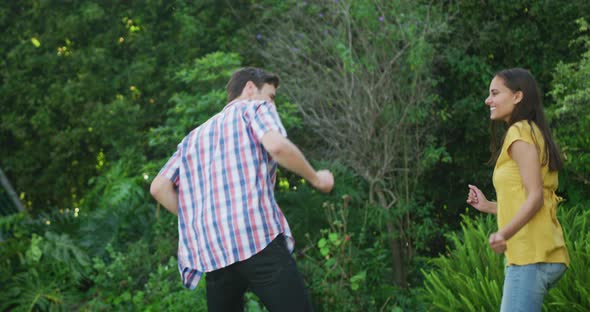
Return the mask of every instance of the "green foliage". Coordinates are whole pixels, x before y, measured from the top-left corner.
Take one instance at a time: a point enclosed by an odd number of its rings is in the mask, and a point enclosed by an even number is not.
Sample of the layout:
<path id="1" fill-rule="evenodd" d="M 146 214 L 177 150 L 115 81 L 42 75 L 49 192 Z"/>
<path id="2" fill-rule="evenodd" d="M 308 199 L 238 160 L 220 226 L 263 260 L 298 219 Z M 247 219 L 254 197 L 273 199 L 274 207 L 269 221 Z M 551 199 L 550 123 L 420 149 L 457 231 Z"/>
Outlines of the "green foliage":
<path id="1" fill-rule="evenodd" d="M 205 285 L 204 278 L 195 291 L 191 291 L 185 288 L 180 282 L 177 262 L 175 257 L 171 257 L 167 263 L 158 265 L 156 271 L 151 273 L 142 296 L 138 296 L 139 292 L 134 295 L 134 305 L 138 310 L 147 311 L 207 311 L 205 296 Z"/>
<path id="2" fill-rule="evenodd" d="M 41 212 L 29 221 L 29 227 L 32 232 L 39 233 L 50 232 L 67 234 L 74 238 L 78 235 L 81 224 L 81 220 L 79 217 L 80 208 L 71 209 L 67 208 L 66 209 L 62 209 L 45 212 Z"/>
<path id="3" fill-rule="evenodd" d="M 493 232 L 496 227 L 492 217 L 488 215 L 484 218 L 472 219 L 464 215 L 460 233 L 451 233 L 449 237 L 451 244 L 446 254 L 432 260 L 433 268 L 428 271 L 424 270 L 425 281 L 422 297 L 434 311 L 487 311 L 498 310 L 501 301 L 503 280 L 503 257 L 492 252 L 487 243 L 489 233 Z M 559 208 L 559 218 L 563 227 L 571 262 L 567 272 L 554 289 L 551 290 L 545 300 L 545 311 L 584 311 L 590 308 L 587 286 L 590 282 L 590 274 L 587 269 L 590 264 L 590 225 L 587 221 L 590 216 L 590 212 L 584 209 L 585 204 L 571 206 L 567 206 Z"/>
<path id="4" fill-rule="evenodd" d="M 30 242 L 31 232 L 27 213 L 21 212 L 21 213 L 0 217 L 0 233 L 2 233 L 2 240 L 0 240 L 0 290 L 4 289 L 3 285 L 8 285 L 16 274 L 26 269 L 22 267 L 22 260 L 29 246 Z"/>
<path id="5" fill-rule="evenodd" d="M 425 296 L 433 307 L 442 311 L 455 311 L 459 310 L 476 311 L 497 310 L 501 301 L 503 268 L 503 258 L 495 253 L 487 246 L 488 236 L 495 227 L 495 221 L 490 215 L 474 220 L 464 216 L 461 226 L 462 230 L 460 234 L 453 233 L 449 235 L 451 246 L 445 255 L 432 260 L 435 268 L 429 272 L 425 272 Z"/>
<path id="6" fill-rule="evenodd" d="M 421 303 L 411 298 L 416 298 L 411 292 L 400 289 L 391 284 L 390 253 L 386 235 L 380 231 L 374 216 L 378 208 L 366 204 L 367 199 L 355 193 L 348 194 L 344 193 L 337 196 L 331 196 L 321 204 L 324 215 L 323 220 L 327 221 L 320 229 L 307 232 L 304 239 L 299 239 L 298 242 L 307 241 L 307 246 L 300 252 L 298 264 L 302 269 L 310 289 L 315 308 L 320 311 L 358 311 L 358 307 L 363 307 L 363 311 L 378 311 L 389 310 L 396 311 L 422 309 Z M 342 181 L 352 181 L 346 179 L 344 174 Z M 347 189 L 342 184 L 340 190 Z M 336 194 L 340 193 L 337 187 Z"/>
<path id="7" fill-rule="evenodd" d="M 375 231 L 380 228 L 379 221 L 379 210 L 367 204 L 366 190 L 369 186 L 345 167 L 337 163 L 314 163 L 315 168 L 330 168 L 335 176 L 336 184 L 332 193 L 327 196 L 310 187 L 307 182 L 298 177 L 281 170 L 278 175 L 278 189 L 276 195 L 277 201 L 287 216 L 297 243 L 295 256 L 311 291 L 311 297 L 315 307 L 320 311 L 338 311 L 353 310 L 362 305 L 367 307 L 367 311 L 376 310 L 382 306 L 395 306 L 401 299 L 387 281 L 391 275 L 387 248 L 384 235 Z"/>
<path id="8" fill-rule="evenodd" d="M 148 185 L 147 180 L 141 173 L 137 163 L 132 163 L 126 160 L 122 160 L 115 163 L 106 170 L 104 175 L 91 180 L 92 189 L 83 200 L 80 215 L 84 216 L 80 230 L 81 245 L 88 249 L 91 255 L 96 256 L 103 255 L 105 248 L 108 244 L 113 244 L 119 247 L 125 246 L 149 234 L 154 215 L 153 205 L 147 196 L 146 191 Z"/>
<path id="9" fill-rule="evenodd" d="M 61 269 L 66 268 L 68 272 L 75 281 L 78 281 L 87 275 L 90 262 L 88 255 L 81 249 L 77 245 L 67 234 L 63 234 L 59 235 L 51 232 L 45 232 L 45 238 L 46 242 L 43 245 L 42 254 L 40 249 L 36 249 L 37 257 L 43 256 L 49 258 L 47 262 L 54 266 L 53 271 L 58 271 Z M 33 241 L 30 248 L 38 248 L 35 241 L 35 236 L 33 236 Z"/>
<path id="10" fill-rule="evenodd" d="M 589 202 L 583 202 L 561 207 L 559 211 L 560 215 L 559 218 L 564 230 L 565 238 L 571 260 L 571 262 L 565 274 L 554 289 L 550 291 L 545 301 L 546 311 L 587 311 L 590 307 L 590 294 L 588 286 L 590 283 L 590 250 L 590 211 L 587 209 Z"/>
<path id="11" fill-rule="evenodd" d="M 467 0 L 445 2 L 444 10 L 449 16 L 449 32 L 437 43 L 436 76 L 441 79 L 437 87 L 440 98 L 434 109 L 443 117 L 441 126 L 432 132 L 443 142 L 453 162 L 435 167 L 426 174 L 423 186 L 436 206 L 463 207 L 468 183 L 477 184 L 481 189 L 491 190 L 491 168 L 484 165 L 489 158 L 489 113 L 484 101 L 493 73 L 503 68 L 522 67 L 530 69 L 537 79 L 543 91 L 548 93 L 555 67 L 559 62 L 570 63 L 578 59 L 584 50 L 582 45 L 570 45 L 571 41 L 578 37 L 576 19 L 590 15 L 590 2 L 584 0 L 566 1 L 504 1 L 482 2 Z M 449 224 L 456 229 L 461 209 L 449 209 L 437 212 L 441 224 Z M 581 140 L 584 136 L 578 132 L 568 136 L 568 140 Z M 545 100 L 545 106 L 550 107 L 558 100 L 554 96 Z M 552 125 L 553 131 L 568 125 L 555 121 Z M 561 179 L 560 184 L 569 186 L 562 189 L 569 194 L 571 184 Z M 584 154 L 572 153 L 571 158 L 580 158 Z M 569 75 L 558 81 L 568 84 Z M 560 178 L 568 178 L 560 172 Z"/>
<path id="12" fill-rule="evenodd" d="M 195 128 L 220 111 L 227 103 L 227 97 L 225 89 L 225 85 L 234 71 L 240 67 L 241 60 L 237 54 L 216 52 L 196 59 L 192 65 L 183 67 L 174 74 L 175 79 L 183 85 L 185 91 L 181 91 L 172 95 L 170 100 L 173 105 L 166 113 L 166 118 L 163 125 L 151 130 L 150 135 L 149 145 L 161 154 L 169 156 L 173 153 L 175 144 L 178 144 L 189 131 Z"/>
<path id="13" fill-rule="evenodd" d="M 108 263 L 99 258 L 95 258 L 93 267 L 95 272 L 92 278 L 94 285 L 91 291 L 92 299 L 88 301 L 84 308 L 93 311 L 98 310 L 103 311 L 127 309 L 145 311 L 184 311 L 188 309 L 199 311 L 206 311 L 204 296 L 204 283 L 200 284 L 196 292 L 186 290 L 180 281 L 177 263 L 175 257 L 171 257 L 167 260 L 160 262 L 147 254 L 145 242 L 140 242 L 125 253 L 117 252 L 111 246 L 107 247 L 109 258 Z"/>
<path id="14" fill-rule="evenodd" d="M 590 2 L 584 0 L 564 1 L 435 2 L 419 1 L 214 1 L 49 1 L 28 0 L 1 2 L 0 92 L 0 163 L 30 212 L 0 218 L 0 310 L 165 311 L 206 310 L 204 280 L 194 292 L 183 288 L 174 258 L 178 241 L 177 219 L 155 203 L 148 193 L 149 183 L 181 138 L 226 105 L 225 84 L 231 72 L 243 64 L 261 66 L 278 73 L 282 80 L 276 103 L 291 140 L 302 146 L 316 168 L 330 168 L 336 175 L 336 189 L 329 195 L 320 194 L 300 178 L 283 170 L 279 171 L 276 197 L 286 214 L 297 241 L 297 258 L 317 309 L 327 311 L 438 310 L 497 310 L 503 277 L 501 258 L 486 248 L 487 235 L 494 227 L 492 219 L 457 218 L 466 192 L 465 183 L 477 183 L 483 189 L 491 189 L 491 170 L 482 165 L 489 155 L 487 125 L 483 101 L 492 72 L 501 68 L 519 66 L 530 68 L 550 97 L 546 102 L 555 136 L 566 156 L 566 167 L 560 174 L 560 190 L 569 201 L 560 212 L 572 261 L 569 271 L 546 298 L 546 311 L 588 311 L 589 255 L 588 213 L 581 212 L 588 198 L 590 170 L 589 146 L 590 58 L 587 21 L 579 18 L 590 15 Z M 408 161 L 416 162 L 417 171 L 407 171 L 407 165 L 393 167 L 396 177 L 381 182 L 401 187 L 405 171 L 413 182 L 392 210 L 385 211 L 372 202 L 364 169 L 352 174 L 349 166 L 313 161 L 327 154 L 327 159 L 352 159 L 309 133 L 319 129 L 347 139 L 359 131 L 349 123 L 361 115 L 351 109 L 363 109 L 374 127 L 361 139 L 344 142 L 362 153 L 387 157 L 404 152 L 404 148 L 384 149 L 385 131 L 413 138 L 424 130 L 421 152 L 409 152 Z M 397 235 L 412 236 L 409 286 L 420 284 L 423 271 L 426 281 L 420 294 L 392 286 L 390 239 Z M 304 128 L 302 107 L 315 101 L 326 105 L 327 121 Z M 415 110 L 407 111 L 407 122 L 418 126 L 404 133 L 396 119 L 414 98 L 421 98 Z M 398 220 L 409 215 L 407 230 L 387 234 L 387 222 Z M 390 84 L 400 86 L 400 110 L 380 108 L 392 101 Z M 444 250 L 444 234 L 458 227 L 462 219 L 461 231 L 447 236 L 451 246 L 443 256 L 430 261 L 428 257 Z M 251 292 L 246 297 L 248 311 L 264 310 Z M 281 52 L 269 60 L 259 57 L 277 45 Z M 306 23 L 290 24 L 295 12 L 303 13 Z M 435 29 L 427 26 L 426 17 L 445 22 Z M 315 80 L 323 63 L 327 64 L 326 79 Z M 347 95 L 353 105 L 346 109 L 339 106 Z M 419 83 L 425 83 L 428 93 L 414 92 Z M 370 171 L 383 161 L 364 161 Z M 409 51 L 396 60 L 394 51 Z M 383 80 L 369 78 L 386 71 Z M 370 149 L 373 138 L 377 148 Z"/>
<path id="15" fill-rule="evenodd" d="M 587 49 L 578 62 L 568 64 L 561 62 L 557 65 L 554 76 L 551 95 L 555 102 L 550 112 L 550 116 L 555 127 L 555 135 L 565 156 L 565 174 L 571 178 L 567 180 L 566 186 L 574 201 L 578 201 L 590 195 L 590 139 L 588 135 L 583 135 L 590 132 L 590 39 L 588 35 L 588 24 L 583 18 L 576 21 L 580 27 L 580 39 L 572 42 L 572 46 L 578 42 L 583 43 Z"/>
<path id="16" fill-rule="evenodd" d="M 4 310 L 19 311 L 59 311 L 64 310 L 65 299 L 63 294 L 59 289 L 64 285 L 59 285 L 58 281 L 42 278 L 42 275 L 38 273 L 37 269 L 31 269 L 27 272 L 14 276 L 13 283 L 10 284 L 11 288 L 7 288 L 7 291 L 0 294 L 1 304 L 0 309 Z"/>
<path id="17" fill-rule="evenodd" d="M 0 233 L 2 233 L 2 237 L 9 237 L 11 236 L 16 238 L 20 238 L 24 236 L 28 232 L 23 225 L 29 220 L 29 215 L 25 212 L 21 212 L 9 215 L 0 217 Z"/>
<path id="18" fill-rule="evenodd" d="M 341 201 L 335 203 L 327 201 L 323 205 L 329 224 L 329 228 L 321 230 L 319 238 L 311 250 L 305 253 L 306 258 L 302 265 L 307 274 L 307 280 L 312 291 L 312 298 L 317 302 L 315 306 L 323 311 L 354 311 L 358 306 L 363 305 L 367 311 L 375 308 L 376 303 L 374 296 L 366 296 L 369 289 L 367 282 L 367 268 L 362 268 L 356 246 L 352 243 L 356 236 L 348 230 L 351 197 L 345 195 Z M 309 233 L 306 239 L 310 239 Z"/>
<path id="19" fill-rule="evenodd" d="M 14 254 L 5 254 L 7 263 L 13 267 L 10 277 L 4 281 L 0 295 L 1 309 L 29 310 L 60 310 L 72 304 L 77 299 L 72 295 L 75 285 L 81 283 L 88 274 L 90 261 L 86 253 L 77 246 L 74 241 L 65 234 L 58 235 L 48 231 L 43 238 L 33 233 L 30 240 L 26 240 L 27 245 L 26 250 L 20 249 L 13 250 Z M 15 266 L 16 258 L 20 262 Z"/>
<path id="20" fill-rule="evenodd" d="M 154 238 L 144 239 L 129 245 L 126 250 L 116 250 L 111 244 L 106 247 L 107 255 L 93 258 L 93 272 L 91 276 L 92 286 L 88 293 L 87 300 L 83 305 L 82 310 L 89 311 L 133 310 L 144 311 L 184 311 L 189 310 L 206 311 L 205 288 L 204 278 L 195 291 L 190 291 L 183 286 L 180 279 L 176 258 L 172 256 L 176 253 L 178 243 L 176 218 L 167 214 L 159 217 L 153 226 Z"/>
<path id="21" fill-rule="evenodd" d="M 277 188 L 275 194 L 276 199 L 288 220 L 296 220 L 296 222 L 288 221 L 297 242 L 319 239 L 320 230 L 330 226 L 325 214 L 320 213 L 325 209 L 324 205 L 326 201 L 339 202 L 345 197 L 359 206 L 367 200 L 366 195 L 367 185 L 363 181 L 344 166 L 336 162 L 331 163 L 323 162 L 311 162 L 315 168 L 330 168 L 337 182 L 332 191 L 328 196 L 319 192 L 303 179 L 285 170 L 279 169 L 277 175 Z M 371 222 L 377 214 L 374 212 L 362 209 L 352 209 L 350 218 L 356 222 L 349 222 L 349 228 L 353 231 L 359 231 L 365 226 L 364 222 Z"/>
<path id="22" fill-rule="evenodd" d="M 338 160 L 369 184 L 369 198 L 374 204 L 387 212 L 386 227 L 391 244 L 396 281 L 400 285 L 407 286 L 405 262 L 410 262 L 414 254 L 414 229 L 418 217 L 429 213 L 414 214 L 413 207 L 432 207 L 408 194 L 418 186 L 423 173 L 443 161 L 449 161 L 449 155 L 430 131 L 440 118 L 433 108 L 438 99 L 434 92 L 437 80 L 432 74 L 433 62 L 436 51 L 435 43 L 446 29 L 445 17 L 440 6 L 406 1 L 376 1 L 317 1 L 311 4 L 295 2 L 284 15 L 278 15 L 266 25 L 265 34 L 270 39 L 262 42 L 258 51 L 265 61 L 285 74 L 289 94 L 299 106 L 305 123 L 316 139 L 311 141 L 314 150 L 323 157 Z"/>
<path id="23" fill-rule="evenodd" d="M 16 2 L 5 1 L 0 4 L 0 25 L 3 30 L 3 39 L 0 44 L 0 97 L 7 99 L 0 107 L 0 158 L 3 168 L 19 192 L 26 194 L 26 203 L 38 210 L 48 210 L 56 207 L 71 208 L 88 189 L 87 180 L 101 174 L 97 158 L 102 153 L 108 162 L 120 159 L 129 150 L 141 154 L 147 145 L 149 129 L 160 123 L 161 117 L 172 105 L 171 97 L 186 87 L 175 75 L 187 64 L 208 53 L 219 50 L 231 51 L 246 39 L 233 35 L 243 27 L 242 18 L 249 19 L 249 1 L 232 1 L 232 5 L 214 0 L 194 1 L 163 1 L 131 2 L 86 0 L 64 3 L 29 0 Z M 216 67 L 211 67 L 212 73 L 216 74 Z"/>

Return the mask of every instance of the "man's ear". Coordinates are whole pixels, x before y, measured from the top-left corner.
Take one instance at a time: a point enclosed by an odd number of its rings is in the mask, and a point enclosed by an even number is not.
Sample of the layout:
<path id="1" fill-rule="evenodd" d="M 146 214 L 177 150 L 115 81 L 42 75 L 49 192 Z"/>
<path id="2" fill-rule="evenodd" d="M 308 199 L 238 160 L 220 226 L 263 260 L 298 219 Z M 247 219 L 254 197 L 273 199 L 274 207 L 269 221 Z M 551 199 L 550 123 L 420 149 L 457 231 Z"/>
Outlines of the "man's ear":
<path id="1" fill-rule="evenodd" d="M 254 95 L 255 88 L 256 89 L 257 89 L 255 84 L 251 81 L 247 81 L 247 82 L 244 87 L 243 92 L 247 97 Z"/>
<path id="2" fill-rule="evenodd" d="M 521 102 L 523 98 L 523 93 L 522 91 L 518 91 L 514 93 L 514 98 L 515 104 L 517 104 Z"/>

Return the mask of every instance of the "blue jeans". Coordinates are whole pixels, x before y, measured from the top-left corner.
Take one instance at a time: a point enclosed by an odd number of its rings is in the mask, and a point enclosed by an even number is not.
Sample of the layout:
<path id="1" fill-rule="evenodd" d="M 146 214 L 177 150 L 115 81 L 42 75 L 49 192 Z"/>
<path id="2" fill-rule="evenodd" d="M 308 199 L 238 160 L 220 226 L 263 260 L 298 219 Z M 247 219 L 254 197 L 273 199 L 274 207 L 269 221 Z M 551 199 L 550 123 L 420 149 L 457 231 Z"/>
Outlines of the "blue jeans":
<path id="1" fill-rule="evenodd" d="M 501 312 L 525 312 L 532 311 L 537 312 L 542 310 L 543 300 L 549 289 L 552 288 L 563 275 L 567 269 L 564 263 L 536 263 L 527 265 L 511 265 L 506 267 L 501 308 Z"/>

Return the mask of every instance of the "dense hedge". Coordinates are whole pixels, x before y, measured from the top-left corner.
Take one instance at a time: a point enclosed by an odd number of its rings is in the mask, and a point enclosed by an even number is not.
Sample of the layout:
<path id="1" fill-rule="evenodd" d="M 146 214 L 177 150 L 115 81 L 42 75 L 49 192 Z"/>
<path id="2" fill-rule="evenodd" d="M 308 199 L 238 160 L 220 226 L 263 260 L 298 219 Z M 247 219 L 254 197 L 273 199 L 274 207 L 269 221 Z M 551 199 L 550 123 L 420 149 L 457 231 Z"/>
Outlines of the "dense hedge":
<path id="1" fill-rule="evenodd" d="M 175 263 L 177 221 L 152 200 L 147 187 L 182 136 L 225 106 L 224 86 L 231 72 L 240 66 L 278 64 L 283 68 L 320 75 L 313 68 L 321 56 L 322 73 L 344 72 L 351 88 L 331 89 L 320 82 L 310 87 L 286 70 L 276 100 L 290 138 L 302 147 L 315 165 L 332 168 L 336 175 L 336 188 L 331 195 L 320 195 L 298 177 L 280 170 L 276 194 L 297 239 L 296 255 L 318 311 L 446 310 L 496 309 L 501 293 L 502 259 L 485 247 L 487 233 L 495 227 L 493 219 L 474 218 L 474 209 L 465 209 L 466 183 L 477 183 L 491 195 L 491 168 L 484 165 L 488 157 L 488 114 L 483 103 L 492 73 L 502 68 L 520 66 L 531 68 L 543 88 L 552 130 L 566 157 L 566 166 L 560 174 L 559 194 L 568 200 L 560 212 L 573 261 L 571 268 L 545 303 L 550 310 L 590 310 L 587 291 L 588 241 L 585 206 L 590 195 L 590 62 L 589 25 L 582 17 L 590 16 L 590 1 L 497 1 L 493 3 L 412 1 L 280 1 L 276 0 L 196 1 L 25 1 L 3 1 L 0 5 L 0 55 L 0 165 L 24 202 L 27 212 L 0 217 L 0 310 L 114 310 L 169 311 L 206 310 L 203 282 L 194 293 L 182 287 Z M 428 124 L 427 133 L 409 131 L 432 144 L 415 157 L 417 172 L 410 172 L 407 163 L 396 163 L 387 179 L 368 181 L 362 171 L 346 165 L 342 155 L 321 159 L 326 153 L 303 110 L 306 98 L 333 109 L 342 104 L 323 100 L 323 90 L 331 94 L 367 94 L 365 88 L 351 87 L 361 78 L 369 90 L 371 74 L 391 68 L 388 50 L 405 51 L 404 42 L 413 44 L 406 57 L 399 60 L 391 77 L 399 95 L 408 96 L 420 89 L 418 108 L 410 115 L 412 125 Z M 325 42 L 308 41 L 309 33 L 282 33 L 278 23 L 294 20 L 293 12 L 304 12 L 308 25 L 318 25 Z M 409 243 L 404 247 L 403 267 L 407 274 L 406 285 L 395 284 L 391 242 L 403 236 Z M 403 82 L 412 84 L 412 70 L 419 70 L 428 88 L 403 88 Z M 373 194 L 385 195 L 387 200 L 402 199 L 387 210 Z M 249 311 L 262 310 L 256 298 L 249 293 L 247 303 Z M 439 27 L 431 33 L 421 19 L 428 15 Z M 375 116 L 375 130 L 390 121 L 386 116 Z M 404 226 L 392 231 L 387 224 L 403 218 Z M 386 185 L 396 193 L 373 191 Z M 354 108 L 366 107 L 362 96 Z M 381 101 L 393 90 L 379 93 Z M 369 144 L 359 139 L 350 146 Z M 382 130 L 372 138 L 386 138 Z M 366 168 L 378 167 L 367 161 Z M 402 38 L 412 33 L 420 37 Z M 328 47 L 335 53 L 322 53 Z"/>

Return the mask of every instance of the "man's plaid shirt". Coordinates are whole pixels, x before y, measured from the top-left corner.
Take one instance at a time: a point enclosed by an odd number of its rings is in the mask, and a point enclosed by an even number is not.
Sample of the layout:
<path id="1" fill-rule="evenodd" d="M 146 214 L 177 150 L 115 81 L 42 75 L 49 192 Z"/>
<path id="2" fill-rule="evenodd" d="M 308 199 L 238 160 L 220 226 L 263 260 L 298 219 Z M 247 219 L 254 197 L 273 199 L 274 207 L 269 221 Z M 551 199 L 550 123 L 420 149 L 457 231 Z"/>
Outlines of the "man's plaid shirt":
<path id="1" fill-rule="evenodd" d="M 275 201 L 273 190 L 275 185 L 277 164 L 262 146 L 261 139 L 266 132 L 274 130 L 287 135 L 278 115 L 274 103 L 262 101 L 237 100 L 230 103 L 219 113 L 189 133 L 178 146 L 177 150 L 158 174 L 168 177 L 178 188 L 178 209 L 179 231 L 178 265 L 185 287 L 194 289 L 203 273 L 226 267 L 236 262 L 245 260 L 264 249 L 280 232 L 285 235 L 289 250 L 293 251 L 294 243 L 289 226 L 282 212 Z"/>

